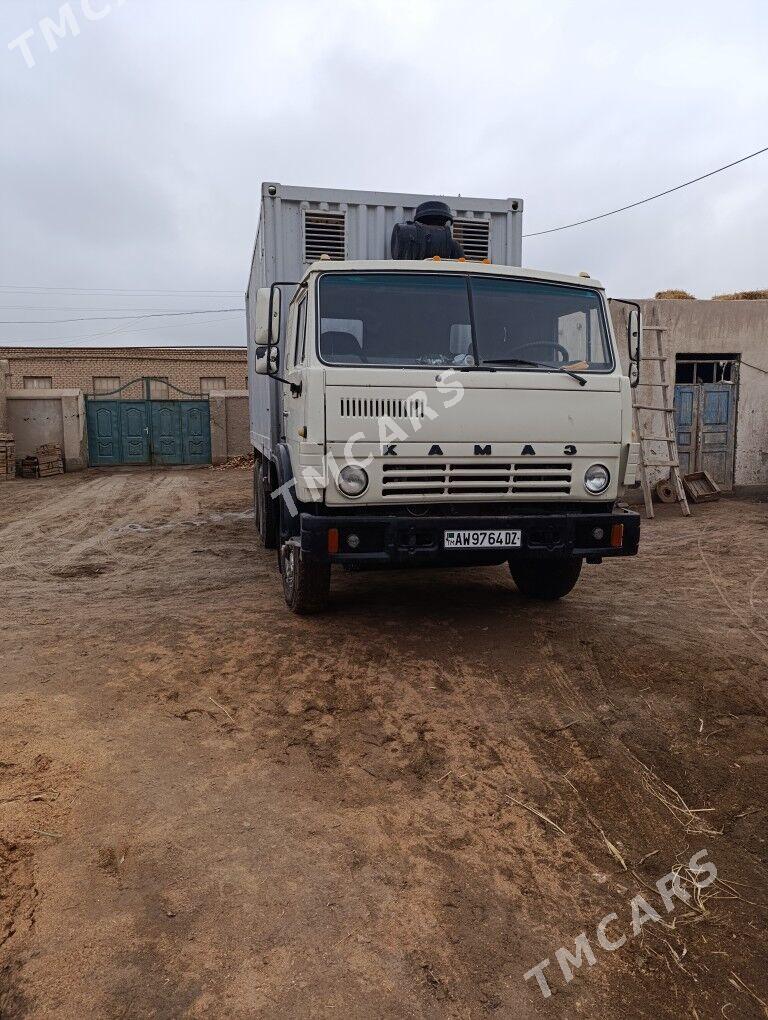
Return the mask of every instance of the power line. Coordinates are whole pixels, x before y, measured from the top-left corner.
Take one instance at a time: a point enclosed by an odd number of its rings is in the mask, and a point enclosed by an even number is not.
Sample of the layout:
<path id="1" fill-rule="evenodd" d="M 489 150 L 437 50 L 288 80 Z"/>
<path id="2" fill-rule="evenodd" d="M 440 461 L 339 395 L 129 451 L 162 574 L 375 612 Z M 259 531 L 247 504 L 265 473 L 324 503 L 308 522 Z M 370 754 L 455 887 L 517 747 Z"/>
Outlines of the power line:
<path id="1" fill-rule="evenodd" d="M 163 324 L 149 327 L 141 327 L 137 329 L 132 329 L 127 326 L 119 326 L 112 329 L 74 337 L 68 337 L 42 338 L 35 341 L 36 346 L 44 344 L 54 344 L 62 342 L 70 344 L 73 340 L 79 342 L 86 340 L 130 333 L 137 333 L 150 332 L 164 329 L 168 331 L 187 327 L 188 324 L 169 325 Z M 207 320 L 194 324 L 195 328 L 209 326 L 215 324 L 220 326 L 230 324 L 219 319 Z"/>
<path id="2" fill-rule="evenodd" d="M 523 238 L 545 235 L 593 222 L 636 207 L 677 191 L 715 175 L 767 152 L 768 152 L 768 145 L 748 155 L 734 161 L 726 165 L 695 178 L 650 196 L 604 213 L 554 228 L 523 234 Z"/>
<path id="3" fill-rule="evenodd" d="M 28 305 L 0 304 L 0 312 L 12 310 L 24 310 L 36 312 L 58 312 L 62 311 L 69 312 L 80 311 L 99 312 L 132 312 L 137 314 L 157 312 L 176 312 L 179 308 L 170 308 L 156 305 L 139 307 L 133 306 L 100 306 L 92 304 L 76 306 L 72 305 Z M 0 297 L 5 296 L 0 293 Z"/>
<path id="4" fill-rule="evenodd" d="M 0 320 L 0 325 L 10 324 L 21 325 L 70 323 L 75 322 L 130 319 L 136 321 L 149 318 L 183 316 L 219 313 L 243 312 L 244 308 L 224 308 L 220 309 L 213 309 L 193 311 L 185 311 L 163 312 L 133 315 L 103 316 L 93 316 L 52 320 Z"/>
<path id="5" fill-rule="evenodd" d="M 240 294 L 244 292 L 237 290 L 171 290 L 149 289 L 144 290 L 117 288 L 68 288 L 10 284 L 0 284 L 0 291 L 20 293 L 47 293 L 98 294 L 127 294 L 140 295 L 159 294 L 164 295 L 187 294 L 204 294 L 208 295 L 215 294 Z"/>

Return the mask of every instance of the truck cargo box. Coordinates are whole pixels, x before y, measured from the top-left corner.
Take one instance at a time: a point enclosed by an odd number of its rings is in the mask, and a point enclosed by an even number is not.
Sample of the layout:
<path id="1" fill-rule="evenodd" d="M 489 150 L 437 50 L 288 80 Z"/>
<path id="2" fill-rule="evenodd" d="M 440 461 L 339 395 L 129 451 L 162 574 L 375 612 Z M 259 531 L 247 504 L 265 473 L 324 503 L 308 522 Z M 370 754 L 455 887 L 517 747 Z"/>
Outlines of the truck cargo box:
<path id="1" fill-rule="evenodd" d="M 267 181 L 261 185 L 261 209 L 246 298 L 249 356 L 249 380 L 251 435 L 263 437 L 259 444 L 268 450 L 277 440 L 281 418 L 281 388 L 272 378 L 252 376 L 252 342 L 256 291 L 279 281 L 298 282 L 309 265 L 324 256 L 337 260 L 389 259 L 392 228 L 397 223 L 410 219 L 419 203 L 439 197 L 448 205 L 453 215 L 453 235 L 462 247 L 468 260 L 517 266 L 521 265 L 523 201 L 517 198 L 491 199 L 295 187 Z M 287 287 L 283 295 L 286 307 L 294 288 Z"/>

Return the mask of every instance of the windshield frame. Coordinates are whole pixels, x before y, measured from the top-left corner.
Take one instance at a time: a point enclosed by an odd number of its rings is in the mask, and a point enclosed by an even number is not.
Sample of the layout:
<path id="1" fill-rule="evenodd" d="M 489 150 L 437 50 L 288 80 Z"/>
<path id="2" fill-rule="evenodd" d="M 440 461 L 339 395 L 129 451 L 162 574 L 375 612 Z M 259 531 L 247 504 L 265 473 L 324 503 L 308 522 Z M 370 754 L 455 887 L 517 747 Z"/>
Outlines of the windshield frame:
<path id="1" fill-rule="evenodd" d="M 602 289 L 563 281 L 541 280 L 534 277 L 509 275 L 498 273 L 480 273 L 468 271 L 445 273 L 453 277 L 465 279 L 470 317 L 471 339 L 472 349 L 477 363 L 472 365 L 454 365 L 386 364 L 371 362 L 363 362 L 347 364 L 325 361 L 320 350 L 321 324 L 320 293 L 322 281 L 325 277 L 372 275 L 393 275 L 433 277 L 436 271 L 410 271 L 397 268 L 361 270 L 350 270 L 325 271 L 317 274 L 314 301 L 314 350 L 320 364 L 329 368 L 350 369 L 362 369 L 428 371 L 453 369 L 462 372 L 562 373 L 562 366 L 534 366 L 493 364 L 479 360 L 473 296 L 472 279 L 498 279 L 571 290 L 582 290 L 596 297 L 599 308 L 600 323 L 605 335 L 605 347 L 611 363 L 599 368 L 578 368 L 579 374 L 594 375 L 610 375 L 614 373 L 618 363 L 616 355 L 614 338 L 607 312 L 607 306 Z"/>

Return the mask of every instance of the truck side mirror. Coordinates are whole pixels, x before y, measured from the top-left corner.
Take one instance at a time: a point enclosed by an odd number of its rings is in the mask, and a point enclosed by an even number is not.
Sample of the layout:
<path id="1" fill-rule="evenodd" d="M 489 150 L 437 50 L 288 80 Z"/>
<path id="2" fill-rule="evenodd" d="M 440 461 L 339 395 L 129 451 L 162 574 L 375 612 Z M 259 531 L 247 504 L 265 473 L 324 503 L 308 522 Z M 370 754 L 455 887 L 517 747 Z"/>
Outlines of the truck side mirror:
<path id="1" fill-rule="evenodd" d="M 279 369 L 279 350 L 281 303 L 281 293 L 277 285 L 267 288 L 259 288 L 256 294 L 254 339 L 255 347 L 255 373 L 261 375 L 275 375 Z"/>
<path id="2" fill-rule="evenodd" d="M 255 356 L 254 369 L 256 374 L 269 376 L 274 375 L 279 371 L 279 349 L 275 346 L 268 346 L 264 344 L 255 347 Z"/>
<path id="3" fill-rule="evenodd" d="M 639 384 L 642 328 L 642 317 L 638 308 L 630 308 L 627 324 L 627 336 L 629 359 L 629 374 L 630 382 L 633 388 Z"/>
<path id="4" fill-rule="evenodd" d="M 259 288 L 256 295 L 255 312 L 255 326 L 253 339 L 256 346 L 267 345 L 269 341 L 269 317 L 270 295 L 270 288 Z"/>
<path id="5" fill-rule="evenodd" d="M 269 291 L 268 326 L 267 346 L 276 348 L 280 341 L 281 311 L 282 295 L 278 284 L 273 284 Z"/>

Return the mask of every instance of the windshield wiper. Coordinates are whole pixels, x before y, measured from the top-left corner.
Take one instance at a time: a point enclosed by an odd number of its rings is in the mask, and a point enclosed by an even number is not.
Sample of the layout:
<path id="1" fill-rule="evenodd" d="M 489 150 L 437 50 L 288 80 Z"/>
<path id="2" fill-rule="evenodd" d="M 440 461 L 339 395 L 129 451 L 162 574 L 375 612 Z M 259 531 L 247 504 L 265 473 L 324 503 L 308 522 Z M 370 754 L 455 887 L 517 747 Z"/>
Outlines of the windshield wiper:
<path id="1" fill-rule="evenodd" d="M 574 371 L 562 366 L 555 366 L 519 358 L 508 358 L 504 359 L 486 359 L 481 364 L 496 365 L 522 365 L 539 368 L 548 371 L 556 371 L 565 373 L 577 381 L 582 386 L 587 385 L 587 379 Z"/>

